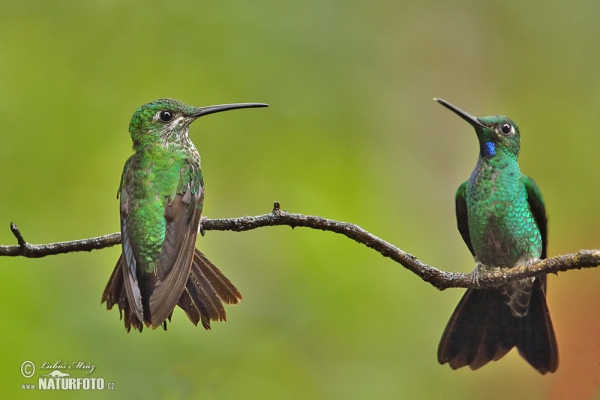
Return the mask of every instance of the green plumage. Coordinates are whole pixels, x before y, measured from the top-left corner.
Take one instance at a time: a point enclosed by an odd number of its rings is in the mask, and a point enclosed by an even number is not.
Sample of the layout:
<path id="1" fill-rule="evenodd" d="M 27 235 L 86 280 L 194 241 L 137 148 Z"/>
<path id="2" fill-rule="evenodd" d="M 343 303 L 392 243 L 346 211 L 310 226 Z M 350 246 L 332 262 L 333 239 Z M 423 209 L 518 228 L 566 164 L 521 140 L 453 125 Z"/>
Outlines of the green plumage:
<path id="1" fill-rule="evenodd" d="M 147 272 L 151 272 L 162 248 L 166 230 L 166 222 L 164 215 L 166 204 L 172 202 L 177 194 L 184 195 L 189 188 L 191 196 L 195 196 L 203 187 L 202 174 L 200 170 L 200 158 L 195 148 L 187 149 L 180 144 L 175 143 L 168 147 L 155 144 L 150 144 L 140 150 L 128 160 L 123 172 L 123 181 L 128 183 L 127 187 L 120 187 L 119 194 L 122 204 L 127 203 L 128 209 L 128 222 L 130 226 L 130 235 L 133 239 L 133 244 L 138 250 L 140 259 L 147 263 Z M 201 212 L 204 203 L 201 195 L 195 207 Z M 123 197 L 124 192 L 129 194 Z"/>
<path id="2" fill-rule="evenodd" d="M 437 101 L 459 115 L 475 128 L 480 145 L 480 153 L 476 166 L 469 179 L 458 188 L 456 195 L 456 212 L 459 231 L 477 263 L 473 273 L 476 283 L 479 271 L 528 265 L 535 260 L 546 257 L 547 243 L 547 221 L 544 204 L 540 191 L 534 181 L 521 173 L 517 160 L 520 148 L 520 132 L 514 121 L 504 116 L 477 118 L 442 100 Z M 515 345 L 523 357 L 542 374 L 556 371 L 558 364 L 558 352 L 552 324 L 545 299 L 546 277 L 542 276 L 514 282 L 495 289 L 468 289 L 451 318 L 444 332 L 438 352 L 438 359 L 442 364 L 448 362 L 453 369 L 468 365 L 474 370 L 491 361 L 500 359 Z"/>
<path id="3" fill-rule="evenodd" d="M 195 246 L 204 201 L 204 184 L 200 166 L 200 157 L 188 134 L 189 125 L 201 116 L 231 109 L 267 106 L 260 103 L 246 103 L 196 108 L 171 99 L 161 99 L 142 106 L 134 113 L 129 128 L 135 152 L 125 163 L 119 189 L 122 243 L 123 252 L 107 285 L 102 298 L 110 310 L 115 303 L 125 315 L 125 326 L 128 331 L 132 327 L 141 331 L 144 324 L 153 328 L 166 325 L 166 320 L 170 319 L 175 306 L 179 305 L 195 325 L 200 321 L 209 330 L 211 320 L 226 320 L 222 302 L 236 304 L 242 297 L 235 287 Z"/>

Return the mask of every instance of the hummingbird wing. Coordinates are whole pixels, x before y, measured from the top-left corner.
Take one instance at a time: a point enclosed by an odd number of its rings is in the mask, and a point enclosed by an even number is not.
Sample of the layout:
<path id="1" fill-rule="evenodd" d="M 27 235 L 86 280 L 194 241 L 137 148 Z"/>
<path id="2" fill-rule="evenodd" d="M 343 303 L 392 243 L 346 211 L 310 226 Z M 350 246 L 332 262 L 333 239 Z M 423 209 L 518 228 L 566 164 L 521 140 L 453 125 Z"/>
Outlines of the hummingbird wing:
<path id="1" fill-rule="evenodd" d="M 120 200 L 120 208 L 122 239 L 122 252 L 105 289 L 102 296 L 102 302 L 106 302 L 109 310 L 116 304 L 118 305 L 120 314 L 125 313 L 125 326 L 128 332 L 133 325 L 134 329 L 142 330 L 143 313 L 142 298 L 136 274 L 136 261 L 131 244 L 127 226 L 127 220 L 129 213 L 129 197 L 125 183 L 130 170 L 130 165 L 134 157 L 133 155 L 125 163 L 117 196 Z"/>
<path id="2" fill-rule="evenodd" d="M 203 183 L 200 169 L 190 167 L 192 178 L 187 185 L 182 187 L 184 193 L 177 193 L 171 202 L 166 205 L 164 215 L 166 226 L 164 241 L 154 271 L 156 278 L 155 286 L 149 298 L 149 307 L 151 322 L 153 328 L 159 327 L 172 312 L 182 294 L 191 271 L 195 248 L 195 244 L 201 217 L 203 198 Z M 182 176 L 191 176 L 182 171 Z"/>
<path id="3" fill-rule="evenodd" d="M 137 264 L 133 249 L 131 245 L 129 234 L 127 227 L 127 220 L 129 212 L 129 195 L 126 189 L 127 176 L 130 172 L 130 165 L 133 159 L 133 156 L 127 160 L 123 170 L 118 196 L 120 200 L 120 210 L 122 245 L 123 252 L 117 264 L 116 270 L 120 265 L 123 272 L 124 283 L 123 285 L 129 301 L 130 311 L 137 320 L 133 325 L 140 325 L 143 320 L 143 313 L 142 298 L 136 274 L 136 268 Z M 126 321 L 127 324 L 128 308 L 125 307 Z"/>
<path id="4" fill-rule="evenodd" d="M 457 190 L 455 197 L 455 203 L 457 223 L 458 229 L 463 239 L 470 251 L 473 256 L 475 256 L 474 250 L 472 245 L 469 231 L 468 218 L 467 206 L 466 201 L 466 194 L 468 186 L 468 181 L 466 181 L 462 184 L 461 184 Z"/>
<path id="5" fill-rule="evenodd" d="M 534 180 L 529 177 L 524 175 L 523 177 L 523 181 L 527 194 L 527 200 L 532 213 L 542 237 L 542 249 L 540 258 L 545 260 L 547 251 L 547 219 L 545 211 L 545 205 L 540 191 Z"/>

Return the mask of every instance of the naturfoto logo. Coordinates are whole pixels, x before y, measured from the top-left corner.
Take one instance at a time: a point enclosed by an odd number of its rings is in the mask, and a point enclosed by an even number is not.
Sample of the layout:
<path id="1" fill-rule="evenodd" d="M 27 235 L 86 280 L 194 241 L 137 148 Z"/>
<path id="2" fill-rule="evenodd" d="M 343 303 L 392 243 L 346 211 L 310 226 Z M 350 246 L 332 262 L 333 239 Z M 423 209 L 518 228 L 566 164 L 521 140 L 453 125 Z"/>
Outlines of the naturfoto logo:
<path id="1" fill-rule="evenodd" d="M 37 368 L 34 362 L 27 360 L 21 364 L 21 372 L 22 376 L 28 379 L 34 377 L 36 371 L 43 372 L 38 377 L 37 384 L 30 383 L 22 384 L 22 390 L 105 390 L 103 389 L 114 390 L 114 382 L 105 382 L 104 378 L 96 377 L 87 377 L 95 371 L 96 367 L 94 364 L 80 361 L 70 362 L 66 362 L 59 360 L 53 363 L 45 361 L 40 364 Z M 73 377 L 72 374 L 84 373 L 86 377 Z"/>

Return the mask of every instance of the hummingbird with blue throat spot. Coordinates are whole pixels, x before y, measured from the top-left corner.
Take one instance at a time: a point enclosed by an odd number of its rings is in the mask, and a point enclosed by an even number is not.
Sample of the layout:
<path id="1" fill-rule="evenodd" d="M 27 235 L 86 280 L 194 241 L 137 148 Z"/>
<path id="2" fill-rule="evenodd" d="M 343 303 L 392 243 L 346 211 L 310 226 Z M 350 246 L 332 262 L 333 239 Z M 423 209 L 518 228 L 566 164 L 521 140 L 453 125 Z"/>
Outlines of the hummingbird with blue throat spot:
<path id="1" fill-rule="evenodd" d="M 456 193 L 455 203 L 458 228 L 460 233 L 476 262 L 473 279 L 477 284 L 479 271 L 494 270 L 518 266 L 527 267 L 537 260 L 546 258 L 547 246 L 547 221 L 544 202 L 539 189 L 532 179 L 521 173 L 517 160 L 520 149 L 520 132 L 515 122 L 506 116 L 500 115 L 478 118 L 441 99 L 434 99 L 461 117 L 474 127 L 479 141 L 479 158 L 469 180 L 460 185 Z M 441 364 L 448 363 L 453 370 L 468 365 L 473 370 L 500 359 L 515 346 L 527 362 L 541 374 L 555 372 L 558 366 L 558 349 L 552 323 L 546 301 L 546 275 L 516 281 L 496 288 L 469 288 L 457 306 L 444 331 L 438 350 L 438 360 Z"/>
<path id="2" fill-rule="evenodd" d="M 125 163 L 119 189 L 122 252 L 102 296 L 102 303 L 106 302 L 108 310 L 117 305 L 128 333 L 132 327 L 141 332 L 144 324 L 154 329 L 162 325 L 166 331 L 175 306 L 179 306 L 196 326 L 200 320 L 205 329 L 210 329 L 210 321 L 225 320 L 226 315 L 223 303 L 237 304 L 243 297 L 228 278 L 197 249 L 195 245 L 200 224 L 204 198 L 204 182 L 200 164 L 200 155 L 189 137 L 189 126 L 194 120 L 209 114 L 241 108 L 268 107 L 262 103 L 244 103 L 220 105 L 197 108 L 172 99 L 160 99 L 141 106 L 133 115 L 129 127 L 135 153 Z"/>

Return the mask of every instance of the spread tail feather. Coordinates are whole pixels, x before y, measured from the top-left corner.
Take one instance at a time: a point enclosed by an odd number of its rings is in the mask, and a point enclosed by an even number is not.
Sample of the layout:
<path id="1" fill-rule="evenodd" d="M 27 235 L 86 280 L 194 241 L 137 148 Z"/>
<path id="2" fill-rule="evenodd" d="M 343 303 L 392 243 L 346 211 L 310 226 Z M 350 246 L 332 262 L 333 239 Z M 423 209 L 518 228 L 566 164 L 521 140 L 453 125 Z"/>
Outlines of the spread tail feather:
<path id="1" fill-rule="evenodd" d="M 210 321 L 225 320 L 226 314 L 222 302 L 229 304 L 236 304 L 243 298 L 238 290 L 225 275 L 200 252 L 196 249 L 194 255 L 190 272 L 183 292 L 178 300 L 177 305 L 184 310 L 189 319 L 196 325 L 201 321 L 204 329 L 210 329 Z M 142 332 L 144 322 L 147 326 L 151 325 L 149 311 L 147 304 L 148 299 L 143 299 L 144 307 L 144 321 L 140 321 L 137 315 L 131 307 L 125 285 L 124 276 L 122 268 L 126 267 L 121 256 L 115 267 L 102 296 L 102 303 L 106 302 L 108 311 L 116 304 L 128 332 L 133 328 Z M 166 327 L 166 320 L 156 326 Z M 171 321 L 171 314 L 166 318 Z"/>
<path id="2" fill-rule="evenodd" d="M 456 308 L 445 329 L 438 350 L 438 360 L 441 364 L 448 363 L 454 370 L 468 365 L 474 371 L 490 362 L 499 360 L 513 348 L 517 347 L 522 357 L 540 373 L 555 372 L 558 366 L 558 352 L 553 327 L 547 307 L 543 282 L 544 278 L 536 278 L 532 291 L 532 295 L 527 315 L 523 317 L 515 317 L 506 304 L 503 295 L 496 289 L 468 289 Z"/>
<path id="3" fill-rule="evenodd" d="M 195 249 L 194 260 L 194 264 L 197 265 L 214 289 L 220 299 L 227 304 L 237 304 L 242 298 L 242 296 L 235 286 L 231 282 L 206 256 L 197 249 Z"/>

